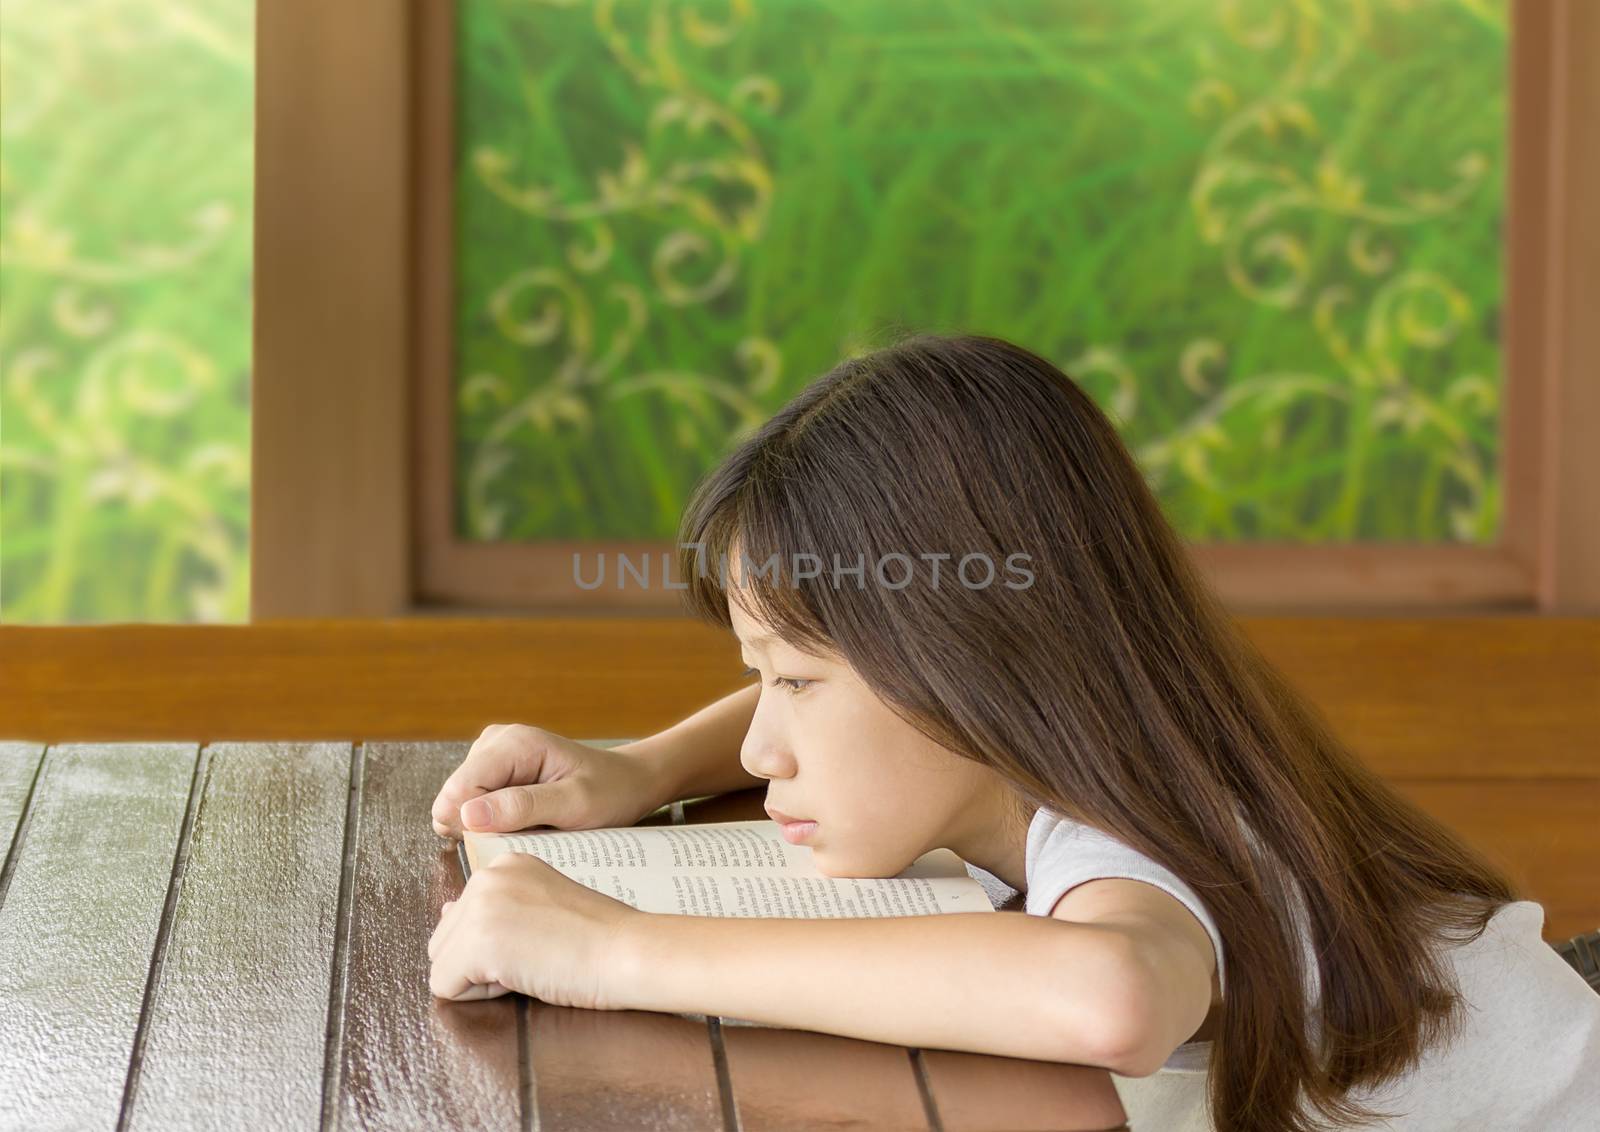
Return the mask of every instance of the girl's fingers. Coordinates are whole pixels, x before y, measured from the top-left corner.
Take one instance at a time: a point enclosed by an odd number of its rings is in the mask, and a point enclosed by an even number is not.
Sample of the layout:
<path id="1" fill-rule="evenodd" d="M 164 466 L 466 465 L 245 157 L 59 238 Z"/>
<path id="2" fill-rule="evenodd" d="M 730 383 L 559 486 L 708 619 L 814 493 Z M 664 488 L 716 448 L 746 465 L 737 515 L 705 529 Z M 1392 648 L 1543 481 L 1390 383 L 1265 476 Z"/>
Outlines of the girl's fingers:
<path id="1" fill-rule="evenodd" d="M 456 1000 L 483 998 L 506 993 L 506 989 L 498 983 L 477 984 L 470 976 L 470 941 L 456 939 L 447 931 L 437 956 L 432 962 L 429 980 L 430 991 L 437 997 Z"/>
<path id="2" fill-rule="evenodd" d="M 466 992 L 474 984 L 464 977 L 458 965 L 453 962 L 454 956 L 447 954 L 444 958 L 434 961 L 430 971 L 429 984 L 431 993 L 439 998 L 454 999 Z"/>
<path id="3" fill-rule="evenodd" d="M 458 807 L 471 798 L 485 792 L 509 785 L 514 774 L 515 760 L 511 752 L 501 751 L 494 741 L 502 733 L 510 729 L 511 724 L 490 724 L 471 747 L 462 762 L 445 780 L 435 800 L 432 811 L 434 818 L 447 823 L 456 818 Z"/>
<path id="4" fill-rule="evenodd" d="M 464 1001 L 496 997 L 509 993 L 509 988 L 496 981 L 476 983 L 469 974 L 474 940 L 462 936 L 459 910 L 463 897 L 442 903 L 440 920 L 428 942 L 430 965 L 429 985 L 433 994 L 441 998 Z"/>
<path id="5" fill-rule="evenodd" d="M 509 989 L 496 982 L 484 984 L 472 984 L 463 992 L 459 995 L 455 996 L 454 1001 L 467 1001 L 494 998 L 509 993 Z"/>
<path id="6" fill-rule="evenodd" d="M 453 915 L 457 905 L 457 901 L 446 901 L 442 906 L 440 919 L 429 939 L 428 946 L 428 953 L 430 960 L 436 957 L 443 940 L 453 923 Z"/>
<path id="7" fill-rule="evenodd" d="M 435 932 L 429 943 L 430 964 L 429 985 L 433 995 L 444 998 L 454 998 L 471 985 L 471 980 L 466 978 L 462 966 L 462 955 L 468 948 L 451 945 L 453 923 L 442 922 Z"/>

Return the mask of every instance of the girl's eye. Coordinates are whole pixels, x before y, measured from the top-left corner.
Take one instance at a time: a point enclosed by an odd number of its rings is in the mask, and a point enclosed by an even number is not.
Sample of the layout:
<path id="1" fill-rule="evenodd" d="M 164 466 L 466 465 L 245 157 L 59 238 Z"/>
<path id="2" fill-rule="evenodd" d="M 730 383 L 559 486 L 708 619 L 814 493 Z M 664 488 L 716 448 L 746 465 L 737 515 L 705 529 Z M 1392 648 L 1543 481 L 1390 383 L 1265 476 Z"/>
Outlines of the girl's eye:
<path id="1" fill-rule="evenodd" d="M 805 679 L 774 677 L 774 686 L 783 686 L 792 694 L 804 691 L 812 681 Z M 747 667 L 741 675 L 746 677 L 759 676 L 758 671 L 752 667 Z"/>

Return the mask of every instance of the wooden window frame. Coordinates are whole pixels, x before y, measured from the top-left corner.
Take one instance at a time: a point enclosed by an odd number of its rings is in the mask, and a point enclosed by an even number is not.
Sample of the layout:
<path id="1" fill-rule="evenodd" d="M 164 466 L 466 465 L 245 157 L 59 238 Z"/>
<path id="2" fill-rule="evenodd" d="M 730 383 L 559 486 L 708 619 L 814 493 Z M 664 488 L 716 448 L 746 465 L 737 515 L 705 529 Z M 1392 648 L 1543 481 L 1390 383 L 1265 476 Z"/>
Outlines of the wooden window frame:
<path id="1" fill-rule="evenodd" d="M 252 619 L 343 616 L 679 614 L 679 594 L 660 585 L 582 590 L 572 583 L 572 553 L 648 555 L 657 570 L 668 541 L 488 542 L 457 540 L 451 522 L 453 430 L 451 355 L 451 77 L 455 3 L 445 0 L 275 1 L 257 5 L 255 284 L 251 537 Z M 1317 546 L 1267 542 L 1191 545 L 1197 561 L 1230 608 L 1244 614 L 1469 611 L 1564 613 L 1600 611 L 1600 445 L 1583 434 L 1600 415 L 1600 212 L 1582 205 L 1600 195 L 1600 76 L 1584 57 L 1600 39 L 1600 6 L 1577 0 L 1512 0 L 1501 440 L 1504 522 L 1494 547 L 1373 542 Z"/>

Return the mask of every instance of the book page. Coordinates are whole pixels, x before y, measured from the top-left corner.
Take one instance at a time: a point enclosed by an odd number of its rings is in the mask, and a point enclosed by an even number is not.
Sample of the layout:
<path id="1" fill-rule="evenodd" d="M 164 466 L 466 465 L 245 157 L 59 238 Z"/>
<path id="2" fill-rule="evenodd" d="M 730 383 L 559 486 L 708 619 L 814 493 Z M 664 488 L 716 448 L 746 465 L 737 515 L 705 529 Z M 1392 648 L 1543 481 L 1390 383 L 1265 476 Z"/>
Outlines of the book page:
<path id="1" fill-rule="evenodd" d="M 689 915 L 812 918 L 897 916 L 995 910 L 985 889 L 970 876 L 960 856 L 945 848 L 929 851 L 894 878 L 844 878 L 823 876 L 814 866 L 810 848 L 784 842 L 777 822 L 760 820 L 573 831 L 535 829 L 512 834 L 466 833 L 466 850 L 474 870 L 507 852 L 535 854 L 571 879 L 644 911 Z"/>

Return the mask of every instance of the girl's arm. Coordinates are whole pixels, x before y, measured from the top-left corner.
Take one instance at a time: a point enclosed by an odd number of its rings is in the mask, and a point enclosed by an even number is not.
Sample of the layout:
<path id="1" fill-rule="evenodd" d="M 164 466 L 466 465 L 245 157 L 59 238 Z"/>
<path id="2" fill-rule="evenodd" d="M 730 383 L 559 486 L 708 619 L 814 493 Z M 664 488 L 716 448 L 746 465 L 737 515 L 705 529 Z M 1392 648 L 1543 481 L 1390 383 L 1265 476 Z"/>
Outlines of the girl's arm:
<path id="1" fill-rule="evenodd" d="M 1109 879 L 1085 883 L 1063 897 L 1051 917 L 1014 913 L 971 913 L 860 919 L 725 918 L 654 914 L 633 918 L 621 943 L 615 991 L 619 1008 L 713 1014 L 906 1046 L 952 1049 L 1099 1066 L 1133 1077 L 1152 1073 L 1200 1024 L 1210 1004 L 1211 945 L 1202 928 L 1176 900 L 1148 884 Z M 1079 897 L 1096 904 L 1096 920 L 1069 921 Z"/>
<path id="2" fill-rule="evenodd" d="M 657 793 L 662 803 L 723 794 L 762 785 L 766 780 L 747 773 L 740 764 L 741 748 L 752 721 L 761 686 L 757 682 L 721 698 L 659 733 L 613 748 L 637 754 L 657 772 Z"/>

